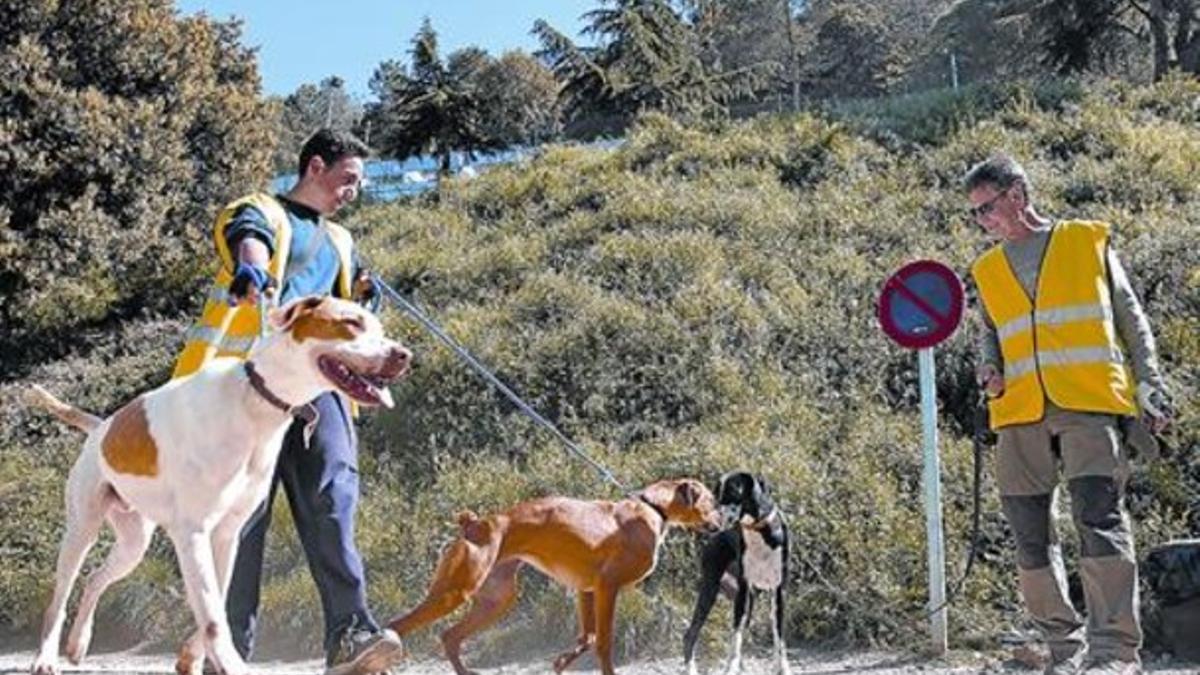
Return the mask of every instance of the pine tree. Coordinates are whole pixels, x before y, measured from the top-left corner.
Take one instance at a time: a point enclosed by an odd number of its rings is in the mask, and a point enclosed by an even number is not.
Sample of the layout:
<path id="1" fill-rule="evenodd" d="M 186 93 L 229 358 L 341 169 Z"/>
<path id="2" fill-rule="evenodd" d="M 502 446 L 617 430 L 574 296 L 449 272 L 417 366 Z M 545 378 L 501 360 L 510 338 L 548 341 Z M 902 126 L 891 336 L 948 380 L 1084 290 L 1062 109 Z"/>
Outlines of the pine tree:
<path id="1" fill-rule="evenodd" d="M 627 119 L 643 111 L 656 110 L 679 116 L 699 116 L 723 113 L 732 98 L 752 94 L 769 68 L 762 64 L 731 70 L 722 70 L 718 61 L 706 60 L 702 36 L 683 13 L 664 0 L 604 0 L 601 7 L 585 14 L 586 26 L 582 33 L 595 41 L 595 46 L 581 47 L 545 22 L 538 20 L 533 30 L 543 44 L 542 54 L 563 84 L 562 94 L 565 107 L 570 114 L 617 115 Z"/>
<path id="2" fill-rule="evenodd" d="M 385 155 L 398 158 L 427 154 L 439 157 L 439 172 L 444 175 L 450 173 L 452 152 L 472 153 L 497 147 L 499 143 L 484 132 L 481 97 L 474 84 L 475 79 L 490 58 L 480 49 L 470 48 L 454 52 L 444 61 L 439 54 L 437 34 L 427 18 L 412 41 L 411 66 L 407 69 L 392 60 L 381 65 L 372 79 L 380 100 L 371 107 L 370 118 L 373 129 L 379 129 L 372 142 Z"/>

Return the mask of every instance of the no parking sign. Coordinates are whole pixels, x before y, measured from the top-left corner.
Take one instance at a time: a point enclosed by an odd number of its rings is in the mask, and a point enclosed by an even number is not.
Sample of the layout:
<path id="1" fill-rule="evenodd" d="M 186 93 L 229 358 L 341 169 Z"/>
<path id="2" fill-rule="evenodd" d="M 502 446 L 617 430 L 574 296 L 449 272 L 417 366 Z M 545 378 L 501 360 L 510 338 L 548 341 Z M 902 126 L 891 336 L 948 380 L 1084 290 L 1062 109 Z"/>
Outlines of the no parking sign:
<path id="1" fill-rule="evenodd" d="M 920 260 L 904 266 L 885 282 L 878 306 L 879 321 L 885 333 L 900 345 L 912 349 L 921 349 L 934 346 L 949 337 L 957 328 L 962 318 L 964 295 L 962 282 L 954 271 L 942 263 L 931 260 Z"/>
<path id="2" fill-rule="evenodd" d="M 964 295 L 962 282 L 951 268 L 934 260 L 920 260 L 904 266 L 884 283 L 878 306 L 878 318 L 885 333 L 904 348 L 918 349 L 924 449 L 924 467 L 923 480 L 926 514 L 931 632 L 934 651 L 940 655 L 946 652 L 948 639 L 947 630 L 944 548 L 943 544 L 940 463 L 937 448 L 937 415 L 933 347 L 948 338 L 957 328 L 962 318 Z"/>

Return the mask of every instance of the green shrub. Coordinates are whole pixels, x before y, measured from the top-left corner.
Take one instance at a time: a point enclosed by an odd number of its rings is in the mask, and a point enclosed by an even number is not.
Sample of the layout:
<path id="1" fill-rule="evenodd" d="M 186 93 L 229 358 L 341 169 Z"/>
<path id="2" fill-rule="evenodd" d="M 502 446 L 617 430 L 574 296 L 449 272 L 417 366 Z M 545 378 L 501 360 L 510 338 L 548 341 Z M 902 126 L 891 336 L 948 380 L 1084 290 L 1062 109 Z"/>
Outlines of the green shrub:
<path id="1" fill-rule="evenodd" d="M 251 49 L 241 46 L 238 24 L 214 22 L 203 16 L 180 19 L 172 3 L 163 0 L 3 1 L 0 13 L 21 18 L 0 27 L 0 199 L 0 346 L 6 354 L 0 377 L 13 377 L 45 358 L 62 356 L 75 342 L 75 332 L 88 325 L 107 325 L 139 313 L 195 309 L 199 278 L 209 274 L 213 210 L 249 185 L 261 185 L 268 174 L 271 114 L 261 97 Z"/>

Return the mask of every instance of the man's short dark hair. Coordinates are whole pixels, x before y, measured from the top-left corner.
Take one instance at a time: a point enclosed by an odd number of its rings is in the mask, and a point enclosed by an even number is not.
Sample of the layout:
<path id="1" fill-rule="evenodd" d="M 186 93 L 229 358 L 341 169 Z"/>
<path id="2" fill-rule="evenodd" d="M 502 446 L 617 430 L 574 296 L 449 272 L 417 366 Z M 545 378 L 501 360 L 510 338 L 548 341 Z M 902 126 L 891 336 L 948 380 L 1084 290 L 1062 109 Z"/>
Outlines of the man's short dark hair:
<path id="1" fill-rule="evenodd" d="M 973 166 L 963 177 L 963 186 L 966 191 L 970 192 L 983 185 L 989 185 L 999 190 L 1003 190 L 1015 184 L 1020 183 L 1028 194 L 1030 186 L 1028 177 L 1023 167 L 1011 157 L 1005 154 L 997 154 Z"/>
<path id="2" fill-rule="evenodd" d="M 346 157 L 368 158 L 371 154 L 371 150 L 367 145 L 348 131 L 325 128 L 321 128 L 309 137 L 302 148 L 299 158 L 299 177 L 303 177 L 310 161 L 314 156 L 320 156 L 326 165 L 330 165 Z"/>

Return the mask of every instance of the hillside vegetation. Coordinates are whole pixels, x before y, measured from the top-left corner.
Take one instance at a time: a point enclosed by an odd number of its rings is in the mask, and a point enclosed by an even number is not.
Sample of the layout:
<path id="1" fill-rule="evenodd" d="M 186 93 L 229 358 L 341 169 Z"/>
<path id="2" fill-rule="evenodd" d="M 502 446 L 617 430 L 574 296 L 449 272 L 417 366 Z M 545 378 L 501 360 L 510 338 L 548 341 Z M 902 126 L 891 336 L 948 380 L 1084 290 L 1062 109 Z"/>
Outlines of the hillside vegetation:
<path id="1" fill-rule="evenodd" d="M 610 152 L 552 145 L 535 159 L 463 182 L 447 180 L 438 192 L 415 201 L 365 208 L 348 217 L 366 258 L 395 288 L 409 295 L 503 379 L 632 487 L 682 473 L 710 480 L 739 467 L 767 475 L 791 523 L 794 561 L 789 585 L 788 632 L 794 642 L 840 640 L 918 647 L 924 643 L 925 555 L 916 356 L 889 343 L 876 327 L 875 302 L 882 280 L 899 265 L 919 257 L 937 257 L 963 272 L 988 243 L 968 217 L 957 179 L 970 164 L 1001 148 L 1024 160 L 1046 213 L 1107 220 L 1149 312 L 1180 411 L 1172 459 L 1138 466 L 1130 500 L 1141 548 L 1195 532 L 1200 523 L 1197 390 L 1200 386 L 1200 83 L 1171 79 L 1148 89 L 1113 83 L 973 89 L 818 113 L 688 129 L 660 116 L 643 117 L 622 146 Z M 383 619 L 418 602 L 459 510 L 488 511 L 534 495 L 619 496 L 412 321 L 389 309 L 385 323 L 418 354 L 414 375 L 395 388 L 397 409 L 369 416 L 362 432 L 363 505 L 358 539 L 370 570 L 372 602 Z M 31 633 L 45 599 L 61 523 L 61 488 L 79 437 L 10 403 L 0 417 L 0 538 L 7 562 L 0 571 L 0 625 Z M 110 411 L 135 391 L 165 381 L 184 321 L 157 319 L 130 321 L 115 331 L 84 335 L 68 358 L 36 367 L 28 377 L 96 410 Z M 970 521 L 974 327 L 968 323 L 937 352 L 949 576 L 960 574 Z M 1003 631 L 1021 627 L 1010 545 L 989 473 L 985 472 L 983 557 L 950 613 L 951 645 L 989 649 Z M 625 652 L 676 652 L 695 596 L 696 541 L 677 533 L 665 544 L 658 573 L 621 602 L 620 647 Z M 311 655 L 318 649 L 321 611 L 285 513 L 276 517 L 264 603 L 265 639 Z M 186 623 L 173 556 L 160 538 L 148 563 L 105 598 L 101 624 L 126 626 L 139 635 L 178 641 Z M 531 573 L 525 573 L 523 600 L 510 618 L 481 642 L 492 655 L 518 647 L 566 644 L 573 630 L 573 601 Z M 721 614 L 708 626 L 710 640 L 724 632 Z M 415 646 L 433 648 L 431 630 Z"/>

